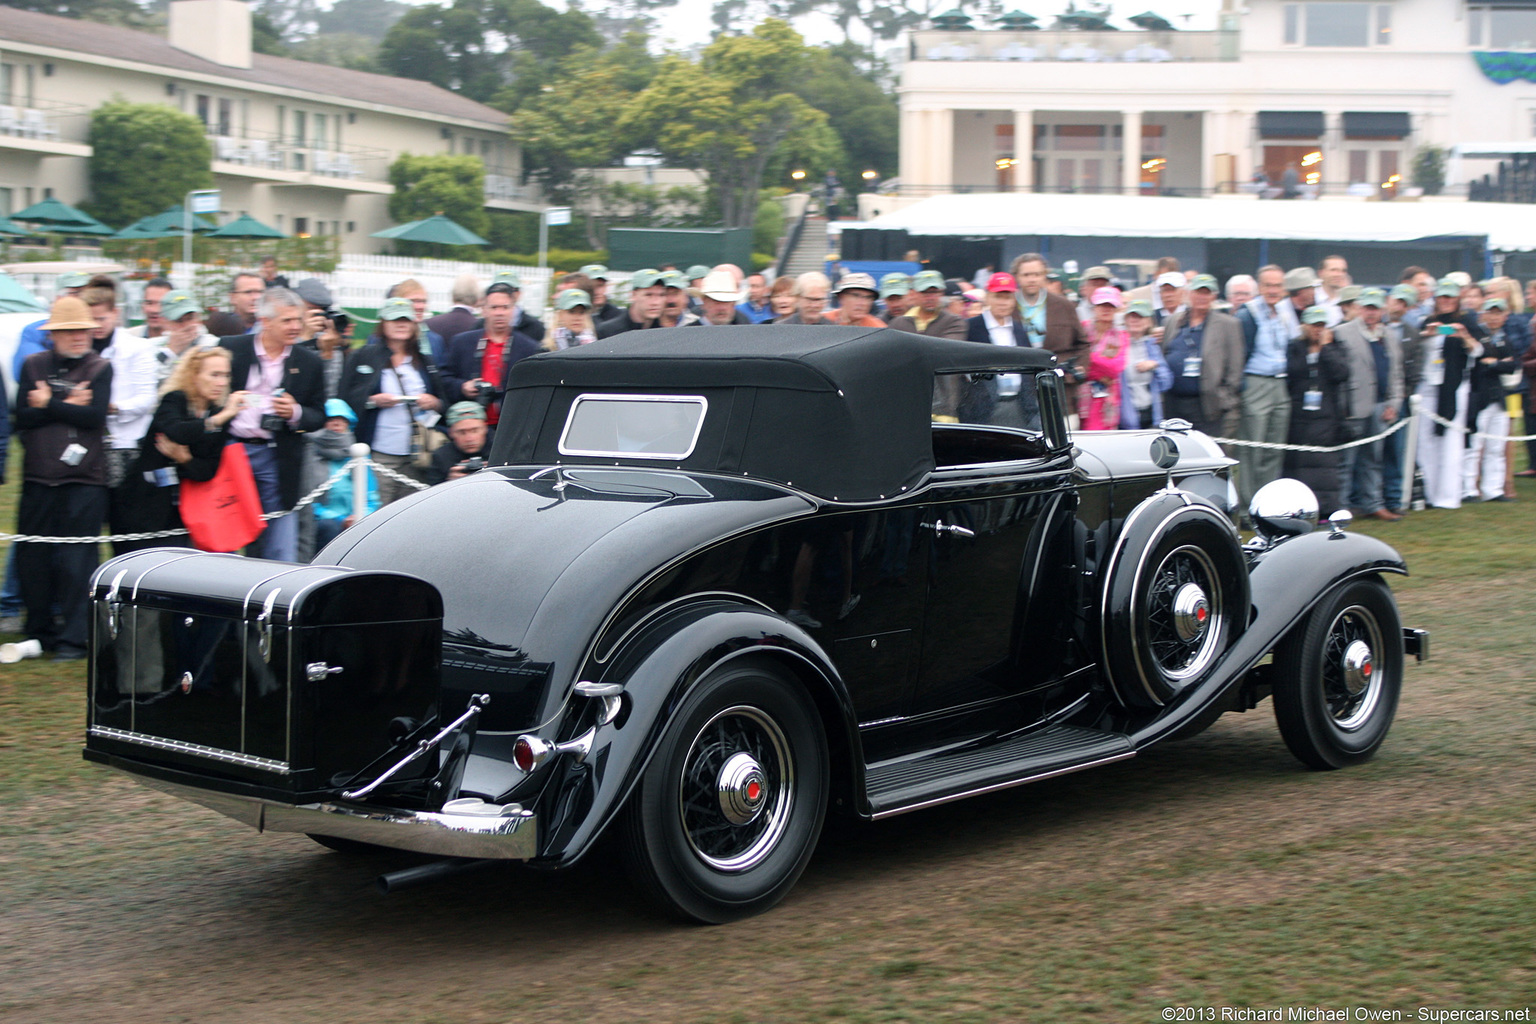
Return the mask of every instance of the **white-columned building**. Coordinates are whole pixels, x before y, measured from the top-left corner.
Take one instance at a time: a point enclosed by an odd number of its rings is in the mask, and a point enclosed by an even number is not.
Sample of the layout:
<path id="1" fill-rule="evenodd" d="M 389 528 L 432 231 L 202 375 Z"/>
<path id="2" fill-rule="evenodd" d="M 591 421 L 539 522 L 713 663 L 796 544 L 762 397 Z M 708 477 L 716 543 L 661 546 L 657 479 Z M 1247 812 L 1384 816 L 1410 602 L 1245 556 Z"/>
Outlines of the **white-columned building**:
<path id="1" fill-rule="evenodd" d="M 903 194 L 1011 190 L 1136 194 L 1207 194 L 1250 187 L 1258 171 L 1278 186 L 1288 164 L 1324 195 L 1372 195 L 1384 185 L 1404 187 L 1414 154 L 1423 146 L 1536 142 L 1536 4 L 1529 0 L 1393 0 L 1389 2 L 1250 0 L 1220 12 L 1216 31 L 920 31 L 913 33 L 901 80 L 900 178 Z M 1450 189 L 1497 167 L 1497 160 L 1452 161 Z"/>

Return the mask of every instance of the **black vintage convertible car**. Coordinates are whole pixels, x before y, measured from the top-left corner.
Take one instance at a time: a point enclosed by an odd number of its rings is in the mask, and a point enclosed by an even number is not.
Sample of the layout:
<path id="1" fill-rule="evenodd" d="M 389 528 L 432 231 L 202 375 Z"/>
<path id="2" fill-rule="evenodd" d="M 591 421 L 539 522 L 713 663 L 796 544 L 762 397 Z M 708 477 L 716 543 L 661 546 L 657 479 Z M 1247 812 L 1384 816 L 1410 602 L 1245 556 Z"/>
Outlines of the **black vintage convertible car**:
<path id="1" fill-rule="evenodd" d="M 1344 530 L 1346 512 L 1319 527 L 1316 499 L 1296 481 L 1276 481 L 1252 501 L 1258 537 L 1244 545 L 1232 524 L 1231 463 L 1211 440 L 1174 421 L 1155 431 L 1067 434 L 1062 381 L 1050 354 L 865 329 L 762 326 L 653 332 L 526 359 L 514 369 L 489 469 L 390 505 L 343 534 L 307 566 L 167 549 L 123 555 L 97 571 L 86 757 L 262 829 L 307 833 L 328 846 L 387 846 L 461 859 L 507 859 L 560 869 L 611 838 L 640 890 L 680 917 L 716 923 L 768 909 L 797 881 L 833 808 L 874 820 L 1123 759 L 1271 696 L 1284 741 L 1306 765 L 1335 769 L 1372 756 L 1394 716 L 1407 657 L 1427 654 L 1427 637 L 1402 627 L 1384 576 L 1406 568 L 1387 544 Z"/>

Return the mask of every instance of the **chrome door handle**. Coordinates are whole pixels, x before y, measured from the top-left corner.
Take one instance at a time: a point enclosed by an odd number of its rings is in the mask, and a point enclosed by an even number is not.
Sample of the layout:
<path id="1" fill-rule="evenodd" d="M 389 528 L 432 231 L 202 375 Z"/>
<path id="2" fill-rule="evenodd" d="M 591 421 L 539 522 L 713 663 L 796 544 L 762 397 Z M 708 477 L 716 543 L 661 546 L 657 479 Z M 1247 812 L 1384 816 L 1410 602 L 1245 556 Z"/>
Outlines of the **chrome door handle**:
<path id="1" fill-rule="evenodd" d="M 975 532 L 960 525 L 931 522 L 922 522 L 920 526 L 934 531 L 938 533 L 947 533 L 964 537 L 975 537 Z"/>

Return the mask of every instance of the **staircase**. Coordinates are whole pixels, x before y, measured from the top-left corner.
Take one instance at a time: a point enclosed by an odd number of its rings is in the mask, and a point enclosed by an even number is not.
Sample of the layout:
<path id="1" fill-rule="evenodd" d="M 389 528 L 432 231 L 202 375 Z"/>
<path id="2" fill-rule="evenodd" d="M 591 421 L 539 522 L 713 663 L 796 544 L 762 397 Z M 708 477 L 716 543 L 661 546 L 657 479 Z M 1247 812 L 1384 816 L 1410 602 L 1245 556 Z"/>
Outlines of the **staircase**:
<path id="1" fill-rule="evenodd" d="M 800 235 L 793 250 L 788 253 L 780 270 L 780 276 L 794 276 L 809 271 L 822 271 L 824 267 L 829 248 L 827 221 L 823 216 L 807 216 Z"/>

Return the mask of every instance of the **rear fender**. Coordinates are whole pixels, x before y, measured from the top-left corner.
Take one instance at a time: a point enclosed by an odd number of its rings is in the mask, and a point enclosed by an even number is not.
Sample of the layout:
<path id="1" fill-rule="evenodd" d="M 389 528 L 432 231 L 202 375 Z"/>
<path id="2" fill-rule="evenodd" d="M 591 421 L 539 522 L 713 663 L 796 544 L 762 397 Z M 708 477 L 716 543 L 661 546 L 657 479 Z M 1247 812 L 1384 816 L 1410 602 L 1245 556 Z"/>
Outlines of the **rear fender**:
<path id="1" fill-rule="evenodd" d="M 1346 581 L 1373 574 L 1390 573 L 1408 575 L 1403 558 L 1386 543 L 1362 534 L 1317 532 L 1284 540 L 1253 558 L 1249 577 L 1251 604 L 1249 625 L 1216 666 L 1211 676 L 1165 713 L 1129 735 L 1138 749 L 1163 738 L 1190 722 L 1264 658 L 1325 594 Z"/>
<path id="2" fill-rule="evenodd" d="M 676 709 L 700 680 L 723 664 L 740 657 L 768 658 L 798 678 L 816 703 L 825 723 L 834 772 L 849 780 L 855 807 L 862 803 L 862 778 L 852 768 L 863 764 L 852 704 L 842 680 L 823 649 L 803 630 L 764 608 L 716 598 L 674 609 L 624 641 L 596 682 L 624 684 L 623 708 L 611 724 L 597 728 L 591 750 L 582 764 L 563 758 L 553 769 L 567 776 L 557 784 L 563 794 L 580 794 L 558 802 L 548 823 L 540 859 L 543 864 L 562 867 L 580 858 L 618 813 L 647 766 Z"/>

